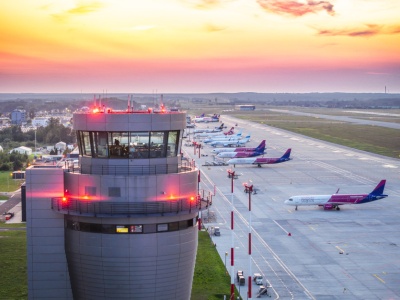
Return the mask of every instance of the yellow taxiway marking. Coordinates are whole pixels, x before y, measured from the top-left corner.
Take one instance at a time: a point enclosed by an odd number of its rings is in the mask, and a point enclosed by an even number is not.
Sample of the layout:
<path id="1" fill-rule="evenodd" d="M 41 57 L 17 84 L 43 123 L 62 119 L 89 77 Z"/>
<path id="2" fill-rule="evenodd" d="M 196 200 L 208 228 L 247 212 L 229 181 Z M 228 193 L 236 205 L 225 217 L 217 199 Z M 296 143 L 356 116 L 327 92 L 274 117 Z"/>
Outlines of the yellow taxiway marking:
<path id="1" fill-rule="evenodd" d="M 373 274 L 374 278 L 375 277 L 380 281 L 385 284 L 385 281 L 378 276 L 379 275 Z"/>

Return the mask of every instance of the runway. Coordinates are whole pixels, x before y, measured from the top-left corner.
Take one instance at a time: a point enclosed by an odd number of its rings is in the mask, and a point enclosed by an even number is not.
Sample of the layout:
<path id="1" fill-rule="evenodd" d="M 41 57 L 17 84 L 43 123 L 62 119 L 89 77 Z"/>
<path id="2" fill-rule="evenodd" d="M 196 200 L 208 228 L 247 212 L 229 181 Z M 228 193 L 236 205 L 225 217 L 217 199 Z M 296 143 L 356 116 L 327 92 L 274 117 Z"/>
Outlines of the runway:
<path id="1" fill-rule="evenodd" d="M 246 146 L 257 146 L 262 139 L 266 139 L 266 157 L 280 157 L 288 148 L 292 148 L 292 160 L 281 164 L 257 166 L 248 165 L 224 166 L 202 166 L 206 161 L 213 161 L 211 153 L 212 147 L 204 145 L 200 157 L 194 154 L 193 147 L 183 146 L 185 154 L 194 159 L 202 172 L 200 188 L 213 193 L 215 184 L 216 193 L 209 211 L 217 217 L 204 225 L 210 228 L 218 225 L 221 229 L 221 236 L 212 237 L 223 262 L 232 245 L 230 225 L 231 220 L 232 198 L 234 206 L 234 244 L 235 252 L 234 273 L 243 269 L 247 284 L 240 287 L 240 295 L 247 300 L 249 267 L 248 238 L 250 214 L 248 209 L 249 195 L 243 191 L 243 182 L 250 182 L 258 192 L 251 195 L 252 245 L 252 256 L 251 273 L 260 272 L 264 277 L 264 285 L 271 285 L 269 291 L 273 299 L 400 299 L 400 258 L 398 254 L 400 249 L 399 217 L 400 201 L 400 160 L 385 157 L 317 140 L 276 128 L 224 116 L 222 120 L 228 128 L 237 122 L 244 135 L 251 132 L 251 141 Z M 381 179 L 387 179 L 385 192 L 389 197 L 366 204 L 341 206 L 341 211 L 325 211 L 317 206 L 299 207 L 298 211 L 282 202 L 291 196 L 303 194 L 334 194 L 340 187 L 340 193 L 370 193 Z M 227 176 L 227 169 L 233 169 L 239 177 L 234 180 L 234 194 L 231 193 L 231 180 Z M 252 298 L 256 298 L 258 287 L 252 283 Z M 197 127 L 213 127 L 215 123 L 207 123 Z M 227 270 L 231 272 L 229 256 Z"/>

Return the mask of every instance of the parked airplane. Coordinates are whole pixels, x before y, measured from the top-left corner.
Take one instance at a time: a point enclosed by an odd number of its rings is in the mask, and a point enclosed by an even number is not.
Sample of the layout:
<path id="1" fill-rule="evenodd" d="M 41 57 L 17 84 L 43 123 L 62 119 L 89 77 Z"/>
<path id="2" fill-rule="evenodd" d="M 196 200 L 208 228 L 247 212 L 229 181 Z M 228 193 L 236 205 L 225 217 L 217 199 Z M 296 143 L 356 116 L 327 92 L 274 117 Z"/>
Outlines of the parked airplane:
<path id="1" fill-rule="evenodd" d="M 195 116 L 193 119 L 193 121 L 197 123 L 200 122 L 204 122 L 204 119 L 205 113 L 204 113 L 199 116 Z"/>
<path id="2" fill-rule="evenodd" d="M 219 122 L 219 115 L 214 114 L 213 116 L 209 117 L 205 117 L 204 116 L 203 121 L 207 123 L 210 122 Z"/>
<path id="3" fill-rule="evenodd" d="M 264 155 L 264 151 L 260 152 L 256 151 L 249 151 L 245 152 L 221 152 L 217 154 L 217 157 L 220 158 L 238 158 L 253 157 L 257 156 Z"/>
<path id="4" fill-rule="evenodd" d="M 214 114 L 214 115 L 210 117 L 206 117 L 204 113 L 202 115 L 198 116 L 195 117 L 194 120 L 196 123 L 201 122 L 207 122 L 205 123 L 212 122 L 219 122 L 220 115 Z"/>
<path id="5" fill-rule="evenodd" d="M 203 140 L 203 143 L 210 143 L 214 141 L 221 140 L 225 140 L 236 139 L 240 139 L 242 134 L 242 132 L 240 132 L 235 135 L 223 135 L 213 136 L 207 139 Z"/>
<path id="6" fill-rule="evenodd" d="M 265 140 L 264 140 L 256 147 L 243 147 L 231 148 L 233 147 L 225 148 L 216 148 L 211 151 L 215 154 L 217 154 L 223 152 L 250 152 L 255 151 L 260 152 L 264 152 L 265 148 Z"/>
<path id="7" fill-rule="evenodd" d="M 288 149 L 282 157 L 278 158 L 260 158 L 256 157 L 242 158 L 234 158 L 227 161 L 228 164 L 233 164 L 235 168 L 236 163 L 237 164 L 251 164 L 256 165 L 260 168 L 262 164 L 273 164 L 285 162 L 290 160 L 291 149 Z"/>
<path id="8" fill-rule="evenodd" d="M 209 137 L 210 139 L 217 135 L 217 134 L 221 134 L 221 133 L 225 135 L 232 135 L 234 132 L 234 127 L 231 128 L 231 129 L 225 132 L 220 132 L 222 131 L 222 127 L 221 129 L 200 129 L 194 130 L 195 136 L 196 137 Z"/>
<path id="9" fill-rule="evenodd" d="M 339 189 L 336 194 L 330 195 L 303 195 L 293 196 L 288 199 L 284 203 L 288 205 L 295 206 L 296 211 L 298 206 L 305 206 L 314 205 L 323 206 L 325 210 L 329 210 L 333 209 L 340 210 L 339 205 L 352 204 L 360 204 L 369 202 L 385 198 L 389 195 L 383 195 L 386 180 L 381 180 L 372 192 L 368 194 L 338 194 Z"/>
<path id="10" fill-rule="evenodd" d="M 225 147 L 232 146 L 238 146 L 246 144 L 249 140 L 250 142 L 250 135 L 248 135 L 242 139 L 233 137 L 228 139 L 214 140 L 209 144 L 214 147 L 221 146 Z"/>

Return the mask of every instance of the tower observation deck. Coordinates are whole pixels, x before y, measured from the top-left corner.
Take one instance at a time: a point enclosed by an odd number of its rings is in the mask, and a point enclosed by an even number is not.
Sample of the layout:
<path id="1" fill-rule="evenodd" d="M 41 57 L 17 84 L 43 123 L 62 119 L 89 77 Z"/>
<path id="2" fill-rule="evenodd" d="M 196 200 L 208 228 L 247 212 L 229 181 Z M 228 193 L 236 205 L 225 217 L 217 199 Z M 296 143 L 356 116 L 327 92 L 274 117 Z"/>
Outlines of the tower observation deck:
<path id="1" fill-rule="evenodd" d="M 181 161 L 181 150 L 183 131 L 186 126 L 186 112 L 124 111 L 101 110 L 75 113 L 73 119 L 80 155 L 78 168 L 48 168 L 32 167 L 27 170 L 26 177 L 28 240 L 28 267 L 29 299 L 179 299 L 186 300 L 190 298 L 197 249 L 198 227 L 198 213 L 210 204 L 199 197 L 198 188 L 198 171 L 193 162 Z"/>

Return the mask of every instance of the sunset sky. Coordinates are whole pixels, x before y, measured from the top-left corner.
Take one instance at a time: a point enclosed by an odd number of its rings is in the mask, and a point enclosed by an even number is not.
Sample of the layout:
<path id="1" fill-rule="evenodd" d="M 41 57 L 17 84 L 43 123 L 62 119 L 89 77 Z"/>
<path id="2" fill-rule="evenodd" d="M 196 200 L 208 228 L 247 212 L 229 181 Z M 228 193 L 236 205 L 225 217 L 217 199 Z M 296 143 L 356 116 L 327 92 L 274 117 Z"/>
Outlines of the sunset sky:
<path id="1" fill-rule="evenodd" d="M 75 0 L 14 0 L 0 2 L 0 93 L 50 92 L 99 93 L 106 90 L 111 93 L 153 93 L 254 92 L 383 92 L 400 93 L 400 0 L 330 0 L 326 1 L 276 0 L 115 0 L 82 1 Z"/>

